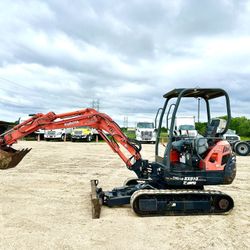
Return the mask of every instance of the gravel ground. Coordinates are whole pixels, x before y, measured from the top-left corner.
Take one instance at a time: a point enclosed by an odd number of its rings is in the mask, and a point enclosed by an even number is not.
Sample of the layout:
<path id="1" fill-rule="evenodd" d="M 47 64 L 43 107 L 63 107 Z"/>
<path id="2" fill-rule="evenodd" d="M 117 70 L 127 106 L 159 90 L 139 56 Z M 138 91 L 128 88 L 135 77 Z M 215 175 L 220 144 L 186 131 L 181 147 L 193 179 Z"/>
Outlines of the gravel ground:
<path id="1" fill-rule="evenodd" d="M 147 217 L 142 218 L 135 215 L 129 206 L 114 208 L 103 207 L 100 220 L 91 220 L 90 187 L 90 180 L 97 178 L 105 191 L 116 186 L 121 186 L 126 178 L 134 176 L 133 172 L 128 171 L 118 156 L 111 151 L 105 143 L 37 142 L 19 141 L 15 148 L 32 147 L 33 149 L 16 168 L 0 172 L 0 249 L 115 249 L 246 249 L 250 249 L 250 225 L 249 218 L 250 212 L 249 163 L 250 157 L 237 157 L 237 176 L 232 185 L 207 187 L 227 192 L 234 198 L 235 208 L 229 215 L 197 216 Z M 154 158 L 154 145 L 143 145 L 142 156 L 153 161 Z"/>

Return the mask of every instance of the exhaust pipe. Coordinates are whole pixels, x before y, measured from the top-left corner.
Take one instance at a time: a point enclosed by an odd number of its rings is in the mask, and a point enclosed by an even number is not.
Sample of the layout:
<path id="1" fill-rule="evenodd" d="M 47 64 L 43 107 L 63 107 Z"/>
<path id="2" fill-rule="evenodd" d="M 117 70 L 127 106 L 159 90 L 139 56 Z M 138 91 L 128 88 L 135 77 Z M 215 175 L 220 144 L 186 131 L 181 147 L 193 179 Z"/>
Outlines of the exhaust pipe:
<path id="1" fill-rule="evenodd" d="M 3 170 L 11 168 L 13 168 L 18 165 L 21 160 L 23 159 L 26 154 L 30 152 L 31 148 L 29 149 L 16 150 L 10 147 L 6 147 L 8 146 L 0 148 L 0 169 Z"/>

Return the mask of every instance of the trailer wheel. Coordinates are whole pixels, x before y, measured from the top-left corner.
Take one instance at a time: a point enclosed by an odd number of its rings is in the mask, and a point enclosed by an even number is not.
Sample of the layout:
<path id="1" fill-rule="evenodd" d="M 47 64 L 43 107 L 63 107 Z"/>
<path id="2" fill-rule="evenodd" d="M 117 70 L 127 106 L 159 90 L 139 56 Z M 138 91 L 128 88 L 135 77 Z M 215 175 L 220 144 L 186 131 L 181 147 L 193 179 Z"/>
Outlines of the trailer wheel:
<path id="1" fill-rule="evenodd" d="M 247 156 L 250 152 L 250 146 L 247 142 L 241 141 L 243 142 L 239 142 L 235 144 L 234 149 L 237 154 L 241 156 Z"/>

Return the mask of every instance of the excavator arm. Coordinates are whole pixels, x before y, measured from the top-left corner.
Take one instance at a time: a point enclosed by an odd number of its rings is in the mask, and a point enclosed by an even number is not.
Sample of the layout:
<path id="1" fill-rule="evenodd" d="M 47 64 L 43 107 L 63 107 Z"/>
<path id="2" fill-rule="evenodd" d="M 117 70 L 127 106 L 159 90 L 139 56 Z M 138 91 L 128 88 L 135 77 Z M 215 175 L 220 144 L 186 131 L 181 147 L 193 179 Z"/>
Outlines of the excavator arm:
<path id="1" fill-rule="evenodd" d="M 8 169 L 16 166 L 31 149 L 15 150 L 10 146 L 15 143 L 20 139 L 39 129 L 44 129 L 48 130 L 53 129 L 69 128 L 83 126 L 88 126 L 97 130 L 100 135 L 107 143 L 115 153 L 117 153 L 124 162 L 128 168 L 132 167 L 134 163 L 141 160 L 140 150 L 141 148 L 139 144 L 129 139 L 121 130 L 118 124 L 113 121 L 108 115 L 99 112 L 93 109 L 88 108 L 86 109 L 72 112 L 57 114 L 50 112 L 46 114 L 42 114 L 40 113 L 33 116 L 29 119 L 19 124 L 0 136 L 0 169 Z M 121 145 L 129 152 L 130 156 L 127 157 L 120 146 Z"/>

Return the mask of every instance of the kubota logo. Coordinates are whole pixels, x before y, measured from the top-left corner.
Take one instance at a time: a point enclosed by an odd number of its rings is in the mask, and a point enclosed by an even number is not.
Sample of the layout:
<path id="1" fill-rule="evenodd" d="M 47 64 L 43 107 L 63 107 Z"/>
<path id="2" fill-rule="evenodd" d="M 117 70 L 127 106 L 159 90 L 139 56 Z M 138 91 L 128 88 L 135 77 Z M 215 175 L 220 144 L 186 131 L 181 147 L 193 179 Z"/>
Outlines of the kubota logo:
<path id="1" fill-rule="evenodd" d="M 66 123 L 65 122 L 64 126 L 69 126 L 74 124 L 78 124 L 80 122 L 78 121 L 74 121 Z"/>

